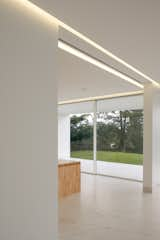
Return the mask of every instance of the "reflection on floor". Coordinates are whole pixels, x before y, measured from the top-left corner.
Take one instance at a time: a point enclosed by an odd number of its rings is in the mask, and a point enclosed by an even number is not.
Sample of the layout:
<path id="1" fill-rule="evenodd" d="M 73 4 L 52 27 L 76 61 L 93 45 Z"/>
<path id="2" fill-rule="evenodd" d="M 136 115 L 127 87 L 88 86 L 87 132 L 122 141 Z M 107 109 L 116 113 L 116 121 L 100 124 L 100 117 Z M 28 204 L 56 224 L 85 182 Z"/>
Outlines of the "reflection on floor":
<path id="1" fill-rule="evenodd" d="M 62 240 L 160 240 L 160 187 L 156 188 L 153 194 L 142 194 L 142 183 L 134 182 L 99 176 L 90 175 L 86 174 L 82 174 L 82 192 L 65 198 L 60 201 L 59 208 L 59 239 Z"/>
<path id="2" fill-rule="evenodd" d="M 111 176 L 135 180 L 142 181 L 143 175 L 143 166 L 139 165 L 135 165 L 118 163 L 107 162 L 101 161 L 97 161 L 97 173 L 99 174 Z M 91 173 L 93 172 L 93 168 L 94 168 L 93 164 L 93 160 L 74 159 L 72 157 L 72 160 L 77 160 L 81 162 L 81 171 Z"/>

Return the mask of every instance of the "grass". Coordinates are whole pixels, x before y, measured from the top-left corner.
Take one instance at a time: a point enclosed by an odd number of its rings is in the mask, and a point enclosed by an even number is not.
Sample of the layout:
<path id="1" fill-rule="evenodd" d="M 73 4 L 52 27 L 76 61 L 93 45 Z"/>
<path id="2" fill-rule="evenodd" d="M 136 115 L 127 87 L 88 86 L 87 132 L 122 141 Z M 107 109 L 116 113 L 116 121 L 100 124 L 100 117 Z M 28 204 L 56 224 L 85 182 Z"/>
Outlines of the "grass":
<path id="1" fill-rule="evenodd" d="M 130 153 L 118 152 L 100 151 L 98 151 L 97 154 L 97 160 L 109 162 L 123 163 L 137 165 L 142 165 L 143 163 L 143 154 Z M 71 157 L 76 158 L 87 159 L 92 160 L 93 158 L 93 152 L 91 151 L 72 151 L 71 153 Z"/>

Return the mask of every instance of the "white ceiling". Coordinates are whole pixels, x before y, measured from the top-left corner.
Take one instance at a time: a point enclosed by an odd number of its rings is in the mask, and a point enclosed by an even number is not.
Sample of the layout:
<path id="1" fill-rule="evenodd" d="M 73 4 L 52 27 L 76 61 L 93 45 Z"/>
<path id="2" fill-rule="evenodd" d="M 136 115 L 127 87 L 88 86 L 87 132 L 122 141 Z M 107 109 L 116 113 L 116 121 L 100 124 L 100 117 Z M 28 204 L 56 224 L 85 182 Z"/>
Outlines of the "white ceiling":
<path id="1" fill-rule="evenodd" d="M 72 27 L 86 35 L 116 55 L 134 66 L 157 81 L 159 80 L 160 72 L 159 64 L 160 58 L 159 44 L 160 40 L 160 30 L 159 26 L 160 20 L 160 1 L 158 0 L 107 0 L 83 0 L 79 1 L 71 0 L 31 0 L 35 3 Z M 60 72 L 59 89 L 59 98 L 60 100 L 91 96 L 109 94 L 107 93 L 130 91 L 135 90 L 135 87 L 126 83 L 122 80 L 119 80 L 108 74 L 103 72 L 88 64 L 68 54 L 63 52 L 59 52 L 59 60 L 62 67 Z M 85 46 L 86 49 L 99 56 L 99 53 L 96 53 L 87 46 Z M 105 61 L 110 63 L 110 59 L 105 58 Z M 74 41 L 72 36 L 70 41 Z M 121 70 L 125 69 L 121 66 Z"/>
<path id="2" fill-rule="evenodd" d="M 61 67 L 58 74 L 59 77 L 58 82 L 58 95 L 60 101 L 71 99 L 91 97 L 96 96 L 101 96 L 109 94 L 130 91 L 135 91 L 140 89 L 133 85 L 132 85 L 127 82 L 108 73 L 80 59 L 61 50 L 59 50 L 59 62 Z"/>

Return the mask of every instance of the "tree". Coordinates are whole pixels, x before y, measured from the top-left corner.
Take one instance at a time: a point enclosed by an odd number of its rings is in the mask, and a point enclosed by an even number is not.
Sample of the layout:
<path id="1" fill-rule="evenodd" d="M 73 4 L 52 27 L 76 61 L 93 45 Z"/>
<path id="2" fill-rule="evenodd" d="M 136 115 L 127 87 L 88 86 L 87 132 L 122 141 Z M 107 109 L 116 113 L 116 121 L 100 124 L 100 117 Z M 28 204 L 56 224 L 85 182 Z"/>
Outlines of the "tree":
<path id="1" fill-rule="evenodd" d="M 116 146 L 118 146 L 118 141 L 117 143 L 118 135 L 118 130 L 116 125 L 112 123 L 109 123 L 107 124 L 103 122 L 98 122 L 97 125 L 97 150 L 102 150 L 104 151 L 109 150 L 111 149 L 111 145 L 114 144 Z"/>
<path id="2" fill-rule="evenodd" d="M 127 145 L 128 151 L 130 151 L 138 153 L 143 153 L 143 111 L 141 110 L 132 110 L 131 114 L 130 115 L 130 119 L 128 129 L 127 137 L 128 147 Z"/>
<path id="3" fill-rule="evenodd" d="M 113 111 L 109 113 L 103 112 L 104 113 L 99 113 L 98 116 L 99 121 L 100 121 L 107 125 L 114 125 L 117 130 L 116 133 L 116 137 L 113 142 L 113 138 L 110 135 L 110 143 L 114 142 L 117 146 L 117 150 L 124 152 L 133 152 L 142 153 L 143 151 L 143 110 L 128 110 L 124 111 Z M 100 130 L 102 131 L 101 135 L 105 134 L 106 135 L 110 134 L 109 133 L 105 133 L 104 130 Z M 103 135 L 103 139 L 105 138 Z"/>
<path id="4" fill-rule="evenodd" d="M 112 130 L 114 125 L 114 132 L 116 132 L 116 137 L 114 141 L 118 146 L 118 150 L 125 152 L 126 150 L 126 138 L 127 130 L 129 122 L 129 116 L 130 112 L 128 111 L 113 111 L 109 113 L 100 113 L 98 117 L 104 119 L 105 123 L 106 124 L 112 126 Z M 111 137 L 110 139 L 110 143 L 114 142 L 113 141 Z"/>
<path id="5" fill-rule="evenodd" d="M 97 114 L 97 150 L 115 150 L 124 152 L 128 152 L 143 153 L 143 110 L 128 110 L 124 111 L 113 111 L 109 113 L 104 112 Z M 72 116 L 71 121 L 71 147 L 84 150 L 84 149 L 89 150 L 93 150 L 93 122 L 90 120 L 92 115 L 90 114 L 84 114 L 82 115 L 76 115 Z"/>
<path id="6" fill-rule="evenodd" d="M 119 122 L 119 139 L 120 137 L 119 143 L 119 147 L 120 151 L 125 152 L 126 150 L 126 146 L 127 142 L 126 139 L 127 141 L 126 137 L 128 129 L 129 122 L 130 112 L 131 111 L 120 111 L 119 118 L 118 116 L 117 122 Z"/>
<path id="7" fill-rule="evenodd" d="M 93 124 L 89 121 L 89 117 L 91 117 L 91 115 L 89 114 L 85 114 L 83 115 L 75 115 L 71 117 L 71 149 L 78 150 L 82 149 L 83 150 L 88 149 L 93 149 Z"/>

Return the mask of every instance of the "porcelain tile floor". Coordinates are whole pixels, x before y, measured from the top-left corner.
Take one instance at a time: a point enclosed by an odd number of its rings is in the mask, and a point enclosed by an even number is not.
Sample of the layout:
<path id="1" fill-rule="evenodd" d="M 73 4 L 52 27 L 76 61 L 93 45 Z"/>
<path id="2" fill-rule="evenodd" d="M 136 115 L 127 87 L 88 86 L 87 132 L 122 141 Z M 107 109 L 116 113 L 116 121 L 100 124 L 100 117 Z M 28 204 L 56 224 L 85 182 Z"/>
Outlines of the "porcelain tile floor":
<path id="1" fill-rule="evenodd" d="M 160 240 L 160 187 L 156 187 L 152 194 L 142 194 L 142 184 L 137 182 L 133 182 L 125 180 L 121 180 L 107 177 L 82 174 L 82 189 L 81 193 L 72 195 L 61 200 L 59 204 L 59 240 Z"/>

